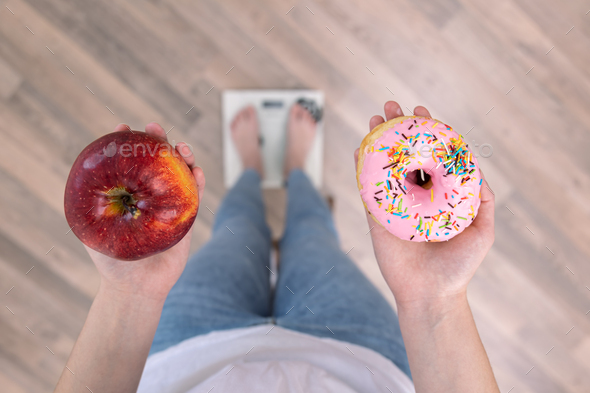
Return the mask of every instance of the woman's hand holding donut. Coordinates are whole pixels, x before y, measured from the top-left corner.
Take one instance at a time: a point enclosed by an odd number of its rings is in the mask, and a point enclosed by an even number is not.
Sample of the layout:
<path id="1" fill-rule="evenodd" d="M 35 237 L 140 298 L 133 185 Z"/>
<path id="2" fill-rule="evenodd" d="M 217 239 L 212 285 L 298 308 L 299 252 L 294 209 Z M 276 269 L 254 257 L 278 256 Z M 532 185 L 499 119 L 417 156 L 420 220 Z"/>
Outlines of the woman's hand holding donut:
<path id="1" fill-rule="evenodd" d="M 393 235 L 367 215 L 376 257 L 381 271 L 395 297 L 398 308 L 399 322 L 410 366 L 416 392 L 464 392 L 471 391 L 499 393 L 493 372 L 478 333 L 466 296 L 467 285 L 494 242 L 494 196 L 484 179 L 481 189 L 481 204 L 476 218 L 463 232 L 445 242 L 415 242 L 402 240 Z M 385 104 L 385 117 L 389 120 L 404 114 L 396 102 L 390 101 Z M 430 117 L 430 113 L 422 106 L 414 108 L 414 115 Z M 370 121 L 371 129 L 385 121 L 381 116 L 373 116 Z M 355 162 L 358 158 L 358 148 L 355 154 Z"/>
<path id="2" fill-rule="evenodd" d="M 399 308 L 406 307 L 429 307 L 435 303 L 443 302 L 447 299 L 464 296 L 468 283 L 490 248 L 494 240 L 494 196 L 484 180 L 481 190 L 481 205 L 476 218 L 464 232 L 445 242 L 412 242 L 402 240 L 393 235 L 367 215 L 376 257 L 381 271 L 395 297 Z M 387 120 L 404 115 L 400 105 L 392 100 L 385 104 L 385 115 Z M 414 109 L 414 115 L 430 117 L 430 114 L 426 108 L 419 106 Z M 372 117 L 369 125 L 371 129 L 385 121 L 382 117 L 377 115 Z M 355 152 L 355 163 L 358 158 L 358 148 Z"/>

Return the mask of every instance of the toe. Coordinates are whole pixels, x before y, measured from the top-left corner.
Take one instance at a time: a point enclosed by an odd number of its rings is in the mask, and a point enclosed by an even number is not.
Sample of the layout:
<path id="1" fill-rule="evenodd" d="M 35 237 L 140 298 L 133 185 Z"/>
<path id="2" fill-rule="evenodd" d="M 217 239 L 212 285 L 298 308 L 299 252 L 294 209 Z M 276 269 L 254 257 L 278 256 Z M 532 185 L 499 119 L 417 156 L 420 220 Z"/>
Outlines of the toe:
<path id="1" fill-rule="evenodd" d="M 253 121 L 257 119 L 257 112 L 255 107 L 253 106 L 249 106 L 248 109 L 247 113 L 248 117 L 249 120 L 253 120 Z"/>
<path id="2" fill-rule="evenodd" d="M 242 108 L 241 110 L 236 113 L 231 123 L 231 128 L 233 131 L 238 124 L 238 123 L 242 121 L 242 120 L 245 116 L 245 112 L 246 112 L 248 108 Z"/>
<path id="3" fill-rule="evenodd" d="M 302 119 L 306 122 L 315 124 L 315 120 L 311 114 L 307 109 L 303 108 L 302 115 Z"/>
<path id="4" fill-rule="evenodd" d="M 291 117 L 297 120 L 303 119 L 302 118 L 303 114 L 305 110 L 301 105 L 297 104 L 296 104 L 292 106 L 291 111 Z"/>

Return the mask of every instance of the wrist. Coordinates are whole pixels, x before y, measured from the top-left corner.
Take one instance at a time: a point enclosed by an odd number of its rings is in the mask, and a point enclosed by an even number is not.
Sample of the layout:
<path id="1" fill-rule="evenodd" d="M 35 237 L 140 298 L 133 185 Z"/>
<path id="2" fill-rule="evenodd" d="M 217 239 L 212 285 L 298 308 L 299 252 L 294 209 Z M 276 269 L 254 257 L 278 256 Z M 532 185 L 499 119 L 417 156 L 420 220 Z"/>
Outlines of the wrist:
<path id="1" fill-rule="evenodd" d="M 431 298 L 415 299 L 399 301 L 396 299 L 397 308 L 400 318 L 424 321 L 429 321 L 435 323 L 448 316 L 469 307 L 466 291 L 460 291 L 460 292 L 443 296 Z"/>
<path id="2" fill-rule="evenodd" d="M 131 309 L 141 310 L 144 312 L 149 311 L 160 312 L 167 297 L 159 294 L 153 295 L 147 295 L 139 291 L 130 291 L 121 289 L 110 285 L 103 280 L 100 285 L 96 298 L 106 302 L 120 310 Z"/>

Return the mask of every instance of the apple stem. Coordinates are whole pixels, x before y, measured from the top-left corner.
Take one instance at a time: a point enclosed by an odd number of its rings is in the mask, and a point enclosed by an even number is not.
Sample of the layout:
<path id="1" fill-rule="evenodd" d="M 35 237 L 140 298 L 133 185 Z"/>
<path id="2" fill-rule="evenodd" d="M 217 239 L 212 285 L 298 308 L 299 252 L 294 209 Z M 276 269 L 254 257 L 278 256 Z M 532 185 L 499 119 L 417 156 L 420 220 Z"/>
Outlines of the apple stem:
<path id="1" fill-rule="evenodd" d="M 138 211 L 137 207 L 127 204 L 130 202 L 130 198 L 128 195 L 124 195 L 121 199 L 121 202 L 124 208 L 130 213 L 131 213 L 134 218 L 135 218 Z"/>

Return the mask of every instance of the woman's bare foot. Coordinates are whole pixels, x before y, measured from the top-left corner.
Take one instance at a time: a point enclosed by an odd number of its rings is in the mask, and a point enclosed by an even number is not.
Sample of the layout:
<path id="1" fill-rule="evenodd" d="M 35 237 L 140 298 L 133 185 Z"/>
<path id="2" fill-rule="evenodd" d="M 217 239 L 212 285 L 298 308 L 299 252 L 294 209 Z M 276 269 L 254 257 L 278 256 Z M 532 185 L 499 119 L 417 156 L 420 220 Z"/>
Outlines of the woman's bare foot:
<path id="1" fill-rule="evenodd" d="M 284 170 L 285 180 L 293 169 L 303 169 L 314 139 L 316 130 L 316 122 L 308 111 L 299 104 L 294 104 L 290 111 L 287 129 L 287 146 L 285 158 Z"/>
<path id="2" fill-rule="evenodd" d="M 253 106 L 247 106 L 237 113 L 231 123 L 231 133 L 234 144 L 242 160 L 244 169 L 253 169 L 259 172 L 260 175 L 263 176 L 263 168 L 259 140 L 259 124 L 257 118 L 256 111 Z"/>

